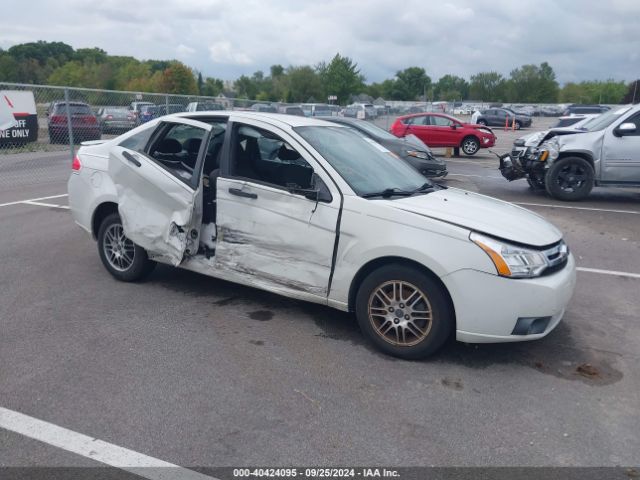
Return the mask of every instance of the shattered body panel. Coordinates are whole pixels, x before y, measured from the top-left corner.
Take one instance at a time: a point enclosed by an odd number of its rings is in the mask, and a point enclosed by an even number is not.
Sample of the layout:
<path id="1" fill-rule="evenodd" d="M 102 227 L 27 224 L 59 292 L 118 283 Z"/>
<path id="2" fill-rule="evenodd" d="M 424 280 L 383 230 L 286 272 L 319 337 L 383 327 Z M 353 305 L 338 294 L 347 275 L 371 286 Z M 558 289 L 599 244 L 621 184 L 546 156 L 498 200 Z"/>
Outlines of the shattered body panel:
<path id="1" fill-rule="evenodd" d="M 126 236 L 146 250 L 154 257 L 176 266 L 180 264 L 187 249 L 192 246 L 193 240 L 190 235 L 191 225 L 196 223 L 193 206 L 197 195 L 190 187 L 150 161 L 145 161 L 142 154 L 130 151 L 128 152 L 140 159 L 140 167 L 123 159 L 122 154 L 126 149 L 116 146 L 110 153 L 108 164 L 108 172 L 115 185 L 118 199 L 118 208 Z"/>
<path id="2" fill-rule="evenodd" d="M 266 185 L 249 184 L 243 180 L 219 178 L 217 187 L 218 217 L 218 244 L 216 250 L 216 269 L 229 271 L 233 275 L 251 282 L 258 281 L 276 291 L 295 291 L 326 298 L 331 270 L 339 208 L 330 204 L 319 203 Z M 256 200 L 229 194 L 229 189 L 238 189 L 258 195 Z"/>

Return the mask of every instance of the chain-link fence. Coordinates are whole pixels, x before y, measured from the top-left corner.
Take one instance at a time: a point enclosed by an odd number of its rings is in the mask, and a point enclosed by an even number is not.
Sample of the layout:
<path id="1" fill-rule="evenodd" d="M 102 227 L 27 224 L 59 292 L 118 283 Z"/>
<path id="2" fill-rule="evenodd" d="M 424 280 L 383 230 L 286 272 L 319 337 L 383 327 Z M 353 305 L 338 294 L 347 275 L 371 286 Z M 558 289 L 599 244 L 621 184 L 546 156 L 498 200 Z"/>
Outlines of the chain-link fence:
<path id="1" fill-rule="evenodd" d="M 80 142 L 112 138 L 153 119 L 168 114 L 187 111 L 222 110 L 245 110 L 311 116 L 343 116 L 371 121 L 387 131 L 399 115 L 423 112 L 439 112 L 452 114 L 467 122 L 473 111 L 491 106 L 482 102 L 410 102 L 358 99 L 346 107 L 324 103 L 305 103 L 291 104 L 238 99 L 229 93 L 213 97 L 148 93 L 6 83 L 0 83 L 0 187 L 16 187 L 38 183 L 63 181 L 68 177 L 70 164 Z M 562 107 L 547 105 L 534 106 L 518 105 L 513 108 L 530 109 L 530 114 L 544 116 L 561 114 Z"/>

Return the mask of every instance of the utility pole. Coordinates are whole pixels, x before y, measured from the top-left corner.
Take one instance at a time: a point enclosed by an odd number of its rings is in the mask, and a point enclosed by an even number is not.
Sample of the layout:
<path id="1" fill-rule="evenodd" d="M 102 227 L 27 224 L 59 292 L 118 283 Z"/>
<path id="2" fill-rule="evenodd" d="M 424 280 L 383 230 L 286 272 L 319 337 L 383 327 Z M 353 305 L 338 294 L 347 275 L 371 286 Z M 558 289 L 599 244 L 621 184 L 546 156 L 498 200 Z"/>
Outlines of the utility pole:
<path id="1" fill-rule="evenodd" d="M 634 90 L 631 104 L 635 104 L 636 95 L 638 83 L 638 81 L 637 79 L 634 83 Z"/>

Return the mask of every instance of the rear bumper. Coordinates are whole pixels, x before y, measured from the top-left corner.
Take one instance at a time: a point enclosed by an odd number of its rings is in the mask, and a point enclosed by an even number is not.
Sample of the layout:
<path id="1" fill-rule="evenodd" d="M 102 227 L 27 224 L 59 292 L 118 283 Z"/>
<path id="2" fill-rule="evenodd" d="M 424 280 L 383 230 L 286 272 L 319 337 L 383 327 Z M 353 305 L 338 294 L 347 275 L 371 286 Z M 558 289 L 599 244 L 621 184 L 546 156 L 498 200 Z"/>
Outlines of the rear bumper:
<path id="1" fill-rule="evenodd" d="M 530 279 L 511 279 L 473 270 L 461 270 L 441 278 L 452 295 L 456 316 L 456 337 L 459 341 L 474 343 L 514 342 L 533 340 L 544 337 L 558 325 L 573 294 L 576 279 L 574 258 L 570 254 L 566 267 L 551 275 Z M 544 330 L 538 333 L 520 335 L 513 333 L 519 319 L 530 319 L 532 318 L 546 319 Z"/>

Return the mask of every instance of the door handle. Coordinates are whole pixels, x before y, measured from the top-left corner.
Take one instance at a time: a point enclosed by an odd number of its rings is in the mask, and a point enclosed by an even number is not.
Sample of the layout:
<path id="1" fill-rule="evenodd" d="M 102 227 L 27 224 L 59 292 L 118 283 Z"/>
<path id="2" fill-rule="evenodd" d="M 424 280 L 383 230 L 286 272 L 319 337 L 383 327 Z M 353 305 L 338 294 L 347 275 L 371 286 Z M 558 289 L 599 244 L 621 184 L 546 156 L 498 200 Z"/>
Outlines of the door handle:
<path id="1" fill-rule="evenodd" d="M 132 163 L 137 167 L 141 167 L 141 162 L 138 160 L 131 154 L 125 151 L 122 152 L 125 159 Z"/>
<path id="2" fill-rule="evenodd" d="M 256 199 L 258 198 L 257 194 L 249 192 L 247 192 L 237 188 L 229 188 L 229 190 L 228 190 L 230 194 L 238 196 L 247 198 Z"/>

